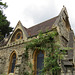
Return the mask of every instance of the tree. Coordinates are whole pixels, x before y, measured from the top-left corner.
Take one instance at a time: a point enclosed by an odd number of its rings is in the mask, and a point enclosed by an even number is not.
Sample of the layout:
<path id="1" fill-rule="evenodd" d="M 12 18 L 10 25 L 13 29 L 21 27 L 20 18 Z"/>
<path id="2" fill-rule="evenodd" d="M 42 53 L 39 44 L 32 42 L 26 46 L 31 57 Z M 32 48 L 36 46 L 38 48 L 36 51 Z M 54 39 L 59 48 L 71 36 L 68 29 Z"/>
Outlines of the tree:
<path id="1" fill-rule="evenodd" d="M 6 3 L 2 3 L 2 1 L 0 1 L 0 33 L 5 37 L 6 34 L 9 35 L 13 28 L 11 26 L 10 28 L 10 23 L 7 19 L 7 18 L 3 13 L 3 9 L 7 8 L 7 7 Z M 3 39 L 3 38 L 2 37 L 2 39 Z"/>
<path id="2" fill-rule="evenodd" d="M 2 0 L 0 0 L 0 10 L 4 9 L 2 8 L 7 8 L 7 7 L 6 3 L 2 3 Z"/>
<path id="3" fill-rule="evenodd" d="M 3 38 L 3 34 L 2 36 L 0 32 L 0 42 Z"/>

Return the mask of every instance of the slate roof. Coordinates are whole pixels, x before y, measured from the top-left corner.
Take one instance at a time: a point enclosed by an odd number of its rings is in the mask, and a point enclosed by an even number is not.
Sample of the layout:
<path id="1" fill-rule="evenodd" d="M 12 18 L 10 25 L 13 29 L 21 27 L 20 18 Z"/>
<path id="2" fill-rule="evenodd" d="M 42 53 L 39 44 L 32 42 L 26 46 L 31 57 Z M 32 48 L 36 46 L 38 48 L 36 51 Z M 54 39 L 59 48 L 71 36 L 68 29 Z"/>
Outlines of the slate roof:
<path id="1" fill-rule="evenodd" d="M 10 39 L 11 33 L 9 36 L 3 39 L 0 43 L 0 47 L 3 46 L 4 46 L 8 43 L 9 37 Z"/>
<path id="2" fill-rule="evenodd" d="M 7 44 L 7 40 L 6 42 L 4 39 L 0 42 L 0 46 L 3 46 Z"/>
<path id="3" fill-rule="evenodd" d="M 48 30 L 51 30 L 52 26 L 55 22 L 58 16 L 57 16 L 53 18 L 41 23 L 27 29 L 26 27 L 25 29 L 27 32 L 30 38 L 31 37 L 37 35 L 40 31 L 45 32 Z"/>
<path id="4" fill-rule="evenodd" d="M 24 26 L 24 28 L 28 34 L 28 37 L 31 37 L 37 35 L 40 31 L 45 32 L 48 30 L 51 30 L 52 26 L 56 20 L 58 16 L 57 16 L 53 18 L 43 22 L 34 26 L 29 28 L 25 28 Z M 0 46 L 3 46 L 7 44 L 8 40 L 6 42 L 4 39 L 0 42 Z M 9 36 L 9 38 L 10 38 L 10 37 Z"/>

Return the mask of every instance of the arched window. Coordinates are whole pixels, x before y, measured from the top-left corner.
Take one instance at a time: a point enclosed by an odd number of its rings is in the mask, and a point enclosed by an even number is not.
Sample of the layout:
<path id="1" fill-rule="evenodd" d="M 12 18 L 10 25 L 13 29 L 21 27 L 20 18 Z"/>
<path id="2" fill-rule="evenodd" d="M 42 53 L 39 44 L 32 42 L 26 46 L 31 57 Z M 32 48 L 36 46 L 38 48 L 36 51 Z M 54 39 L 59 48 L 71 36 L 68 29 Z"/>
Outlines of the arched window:
<path id="1" fill-rule="evenodd" d="M 23 32 L 19 29 L 17 29 L 13 35 L 11 39 L 11 43 L 12 42 L 23 39 Z"/>
<path id="2" fill-rule="evenodd" d="M 14 71 L 16 60 L 16 54 L 17 53 L 13 52 L 10 57 L 9 69 L 8 73 L 14 73 Z"/>
<path id="3" fill-rule="evenodd" d="M 40 74 L 42 69 L 43 69 L 44 65 L 44 52 L 42 51 L 35 51 L 34 56 L 34 75 L 39 75 Z"/>
<path id="4" fill-rule="evenodd" d="M 39 75 L 40 74 L 42 69 L 43 69 L 44 65 L 44 53 L 43 55 L 42 51 L 40 51 L 37 56 L 37 75 Z"/>

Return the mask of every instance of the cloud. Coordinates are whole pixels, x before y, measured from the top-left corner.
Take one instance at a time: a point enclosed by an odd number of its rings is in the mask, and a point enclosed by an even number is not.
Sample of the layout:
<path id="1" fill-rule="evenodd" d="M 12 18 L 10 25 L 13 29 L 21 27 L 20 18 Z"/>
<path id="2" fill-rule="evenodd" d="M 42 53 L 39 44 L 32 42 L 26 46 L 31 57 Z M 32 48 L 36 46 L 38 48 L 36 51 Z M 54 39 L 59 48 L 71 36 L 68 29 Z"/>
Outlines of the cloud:
<path id="1" fill-rule="evenodd" d="M 26 9 L 24 9 L 24 13 L 23 13 L 24 17 L 29 17 L 27 19 L 33 19 L 35 25 L 36 24 L 46 20 L 47 20 L 53 17 L 56 16 L 56 9 L 55 9 L 54 1 L 51 1 L 51 0 L 44 0 L 43 2 L 40 3 L 40 0 L 38 0 L 38 2 L 35 2 L 34 4 L 33 3 L 27 7 Z M 44 1 L 45 1 L 45 2 Z M 40 3 L 40 4 L 39 4 Z"/>
<path id="2" fill-rule="evenodd" d="M 75 18 L 75 15 L 74 17 L 75 13 L 75 9 L 74 11 L 75 3 L 75 1 L 73 0 L 14 0 L 16 1 L 13 0 L 1 0 L 5 2 L 6 1 L 8 6 L 8 8 L 3 12 L 6 14 L 7 18 L 11 23 L 10 25 L 13 27 L 15 27 L 18 21 L 21 20 L 22 24 L 26 27 L 27 27 L 27 28 L 39 23 L 40 23 L 53 17 L 57 16 L 60 12 L 64 4 L 66 6 L 69 16 L 69 20 L 72 28 L 74 31 L 75 33 L 75 25 L 74 27 L 75 21 L 74 22 Z"/>

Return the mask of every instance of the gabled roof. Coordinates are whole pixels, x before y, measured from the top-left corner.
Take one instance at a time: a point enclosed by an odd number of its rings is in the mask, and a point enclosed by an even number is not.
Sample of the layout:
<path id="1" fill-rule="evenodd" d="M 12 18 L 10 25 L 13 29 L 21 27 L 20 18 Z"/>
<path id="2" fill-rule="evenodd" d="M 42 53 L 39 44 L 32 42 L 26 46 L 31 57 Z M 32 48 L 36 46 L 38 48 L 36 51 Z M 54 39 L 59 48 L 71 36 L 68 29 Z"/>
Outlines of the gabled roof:
<path id="1" fill-rule="evenodd" d="M 9 44 L 10 42 L 12 37 L 16 30 L 19 28 L 21 29 L 24 35 L 24 41 L 26 37 L 27 40 L 27 38 L 35 36 L 38 34 L 39 34 L 40 31 L 44 32 L 43 33 L 47 31 L 47 30 L 51 30 L 53 25 L 54 25 L 54 23 L 58 21 L 59 21 L 61 17 L 65 19 L 66 19 L 63 15 L 65 14 L 63 13 L 67 13 L 65 15 L 68 17 L 67 11 L 65 7 L 63 7 L 59 15 L 53 18 L 43 22 L 34 26 L 29 28 L 26 28 L 21 24 L 20 20 L 18 23 L 14 30 L 14 31 L 11 36 L 11 37 L 8 42 Z M 56 21 L 56 20 L 57 20 L 57 21 Z"/>
<path id="2" fill-rule="evenodd" d="M 28 29 L 24 27 L 27 32 L 30 38 L 31 37 L 37 35 L 40 31 L 45 32 L 48 30 L 51 30 L 52 26 L 55 22 L 58 16 L 56 17 L 55 17 L 46 21 L 41 23 L 29 28 Z"/>
<path id="3" fill-rule="evenodd" d="M 29 28 L 27 28 L 23 26 L 22 26 L 23 28 L 23 30 L 24 28 L 28 36 L 26 37 L 32 37 L 38 34 L 39 34 L 40 31 L 44 32 L 43 33 L 47 31 L 47 30 L 51 30 L 52 26 L 55 22 L 58 16 L 56 17 L 55 17 L 46 21 L 41 23 Z M 8 41 L 4 41 L 4 39 L 0 44 L 0 46 L 2 46 L 6 45 Z M 22 25 L 21 23 L 20 20 L 15 28 L 16 29 L 18 25 Z M 15 31 L 15 30 L 14 29 L 14 31 Z M 13 33 L 14 35 L 14 32 Z"/>

